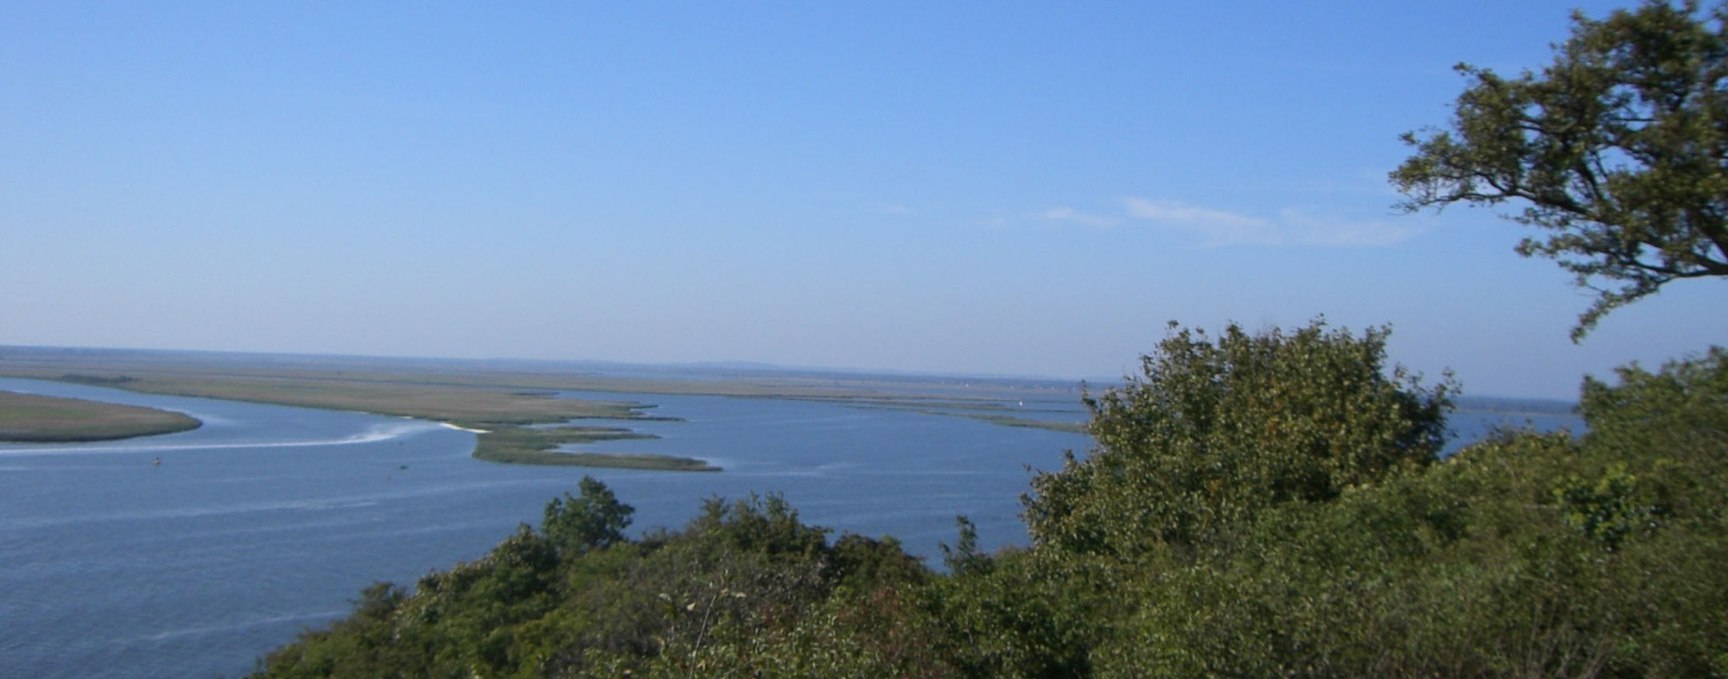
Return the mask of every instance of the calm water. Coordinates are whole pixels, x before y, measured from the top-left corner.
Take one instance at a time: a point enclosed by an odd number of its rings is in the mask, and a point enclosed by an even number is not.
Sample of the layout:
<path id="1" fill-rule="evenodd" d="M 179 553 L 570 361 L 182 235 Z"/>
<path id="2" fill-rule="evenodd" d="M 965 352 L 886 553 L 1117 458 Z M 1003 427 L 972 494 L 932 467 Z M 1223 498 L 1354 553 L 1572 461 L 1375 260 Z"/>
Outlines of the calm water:
<path id="1" fill-rule="evenodd" d="M 954 540 L 954 515 L 970 515 L 986 548 L 1026 541 L 1017 514 L 1028 476 L 1025 468 L 1054 469 L 1065 449 L 1084 451 L 1088 441 L 1080 435 L 998 426 L 961 418 L 810 402 L 716 397 L 570 393 L 567 397 L 642 401 L 683 422 L 642 422 L 635 428 L 662 436 L 659 440 L 610 442 L 586 448 L 602 452 L 652 452 L 707 458 L 727 469 L 719 474 L 681 474 L 496 465 L 470 459 L 474 435 L 415 420 L 197 399 L 143 395 L 77 385 L 0 379 L 0 389 L 107 400 L 184 411 L 206 422 L 198 431 L 120 442 L 74 445 L 0 444 L 0 677 L 233 676 L 249 671 L 258 655 L 344 613 L 359 590 L 377 579 L 409 584 L 428 571 L 480 556 L 521 522 L 536 523 L 544 503 L 592 473 L 637 508 L 636 527 L 681 526 L 707 497 L 782 493 L 808 522 L 867 535 L 895 535 L 914 553 L 939 560 L 938 543 Z M 1065 419 L 1084 418 L 1073 395 L 1040 394 L 1007 403 L 1031 411 L 1066 411 Z M 1453 419 L 1465 437 L 1474 437 L 1492 417 L 1461 413 Z M 1575 422 L 1564 417 L 1537 425 L 1549 428 Z"/>
<path id="2" fill-rule="evenodd" d="M 429 570 L 480 556 L 521 522 L 536 523 L 543 505 L 588 473 L 602 479 L 637 510 L 636 527 L 681 526 L 711 496 L 741 497 L 751 491 L 783 493 L 809 522 L 868 535 L 898 535 L 916 554 L 935 554 L 939 540 L 953 541 L 953 516 L 964 512 L 978 521 L 984 543 L 996 545 L 1025 540 L 1015 514 L 1027 478 L 1022 466 L 1054 467 L 1065 449 L 1086 446 L 1079 435 L 994 426 L 966 419 L 796 401 L 600 394 L 605 399 L 633 398 L 659 404 L 658 414 L 688 418 L 687 422 L 648 423 L 642 428 L 666 437 L 654 442 L 620 442 L 603 450 L 658 450 L 713 459 L 728 469 L 719 474 L 677 474 L 498 465 L 470 459 L 474 435 L 412 420 L 218 401 L 144 395 L 84 386 L 0 379 L 0 389 L 99 399 L 184 411 L 206 422 L 200 430 L 152 438 L 84 445 L 0 444 L 0 677 L 233 676 L 251 670 L 256 656 L 344 613 L 360 589 L 377 579 L 411 583 Z"/>

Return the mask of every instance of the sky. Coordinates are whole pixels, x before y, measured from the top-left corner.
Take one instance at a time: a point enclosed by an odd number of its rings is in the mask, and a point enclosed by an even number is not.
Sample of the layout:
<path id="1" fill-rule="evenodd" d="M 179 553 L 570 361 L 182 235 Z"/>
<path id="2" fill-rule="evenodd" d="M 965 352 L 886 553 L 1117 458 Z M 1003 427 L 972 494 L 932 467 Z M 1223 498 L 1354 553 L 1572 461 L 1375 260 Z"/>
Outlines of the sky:
<path id="1" fill-rule="evenodd" d="M 440 357 L 669 362 L 754 361 L 792 366 L 1101 379 L 1133 372 L 1175 321 L 1193 327 L 1295 328 L 1321 316 L 1333 327 L 1391 326 L 1390 359 L 1434 379 L 1451 369 L 1468 395 L 1575 398 L 1581 377 L 1698 353 L 1728 334 L 1723 281 L 1685 281 L 1608 317 L 1579 345 L 1567 333 L 1593 298 L 1552 262 L 1512 253 L 1525 229 L 1486 209 L 1403 215 L 1385 175 L 1410 154 L 1399 134 L 1445 124 L 1464 80 L 1450 69 L 1460 61 L 1511 73 L 1547 63 L 1574 6 L 1596 17 L 1625 2 L 1179 2 L 101 3 L 0 1 L 0 344 Z"/>

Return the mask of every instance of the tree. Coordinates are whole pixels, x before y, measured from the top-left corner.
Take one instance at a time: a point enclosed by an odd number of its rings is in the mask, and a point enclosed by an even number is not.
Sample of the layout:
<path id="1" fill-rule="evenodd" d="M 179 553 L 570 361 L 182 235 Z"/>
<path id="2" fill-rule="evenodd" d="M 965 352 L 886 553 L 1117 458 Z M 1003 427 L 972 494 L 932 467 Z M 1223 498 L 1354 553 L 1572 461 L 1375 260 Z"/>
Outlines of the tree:
<path id="1" fill-rule="evenodd" d="M 547 540 L 552 543 L 560 554 L 578 554 L 611 546 L 625 540 L 623 532 L 630 524 L 634 508 L 619 501 L 610 488 L 589 476 L 584 476 L 579 483 L 579 495 L 574 497 L 567 492 L 549 502 L 545 509 L 541 529 Z"/>
<path id="2" fill-rule="evenodd" d="M 1323 319 L 1288 334 L 1275 329 L 1253 336 L 1232 324 L 1214 341 L 1203 332 L 1176 328 L 1142 363 L 1143 375 L 1086 402 L 1093 415 L 1088 429 L 1098 445 L 1084 461 L 1070 455 L 1061 472 L 1038 474 L 1025 501 L 1027 525 L 1037 545 L 1131 559 L 1162 545 L 1191 546 L 1210 542 L 1272 505 L 1331 499 L 1353 485 L 1372 483 L 1399 465 L 1433 461 L 1444 442 L 1444 417 L 1456 388 L 1449 379 L 1427 390 L 1402 368 L 1383 369 L 1387 328 L 1372 328 L 1359 338 L 1345 330 L 1327 331 Z"/>
<path id="3" fill-rule="evenodd" d="M 1634 10 L 1618 10 L 1599 22 L 1574 13 L 1572 34 L 1539 75 L 1526 71 L 1514 79 L 1462 63 L 1456 69 L 1472 82 L 1458 98 L 1450 129 L 1405 134 L 1402 139 L 1416 150 L 1389 178 L 1407 198 L 1399 207 L 1409 212 L 1461 203 L 1474 206 L 1523 205 L 1511 220 L 1547 231 L 1547 238 L 1526 237 L 1516 249 L 1521 255 L 1550 257 L 1598 296 L 1571 332 L 1577 342 L 1609 311 L 1654 293 L 1673 280 L 1728 275 L 1728 28 L 1728 4 L 1703 12 L 1694 0 L 1675 6 L 1651 0 Z"/>

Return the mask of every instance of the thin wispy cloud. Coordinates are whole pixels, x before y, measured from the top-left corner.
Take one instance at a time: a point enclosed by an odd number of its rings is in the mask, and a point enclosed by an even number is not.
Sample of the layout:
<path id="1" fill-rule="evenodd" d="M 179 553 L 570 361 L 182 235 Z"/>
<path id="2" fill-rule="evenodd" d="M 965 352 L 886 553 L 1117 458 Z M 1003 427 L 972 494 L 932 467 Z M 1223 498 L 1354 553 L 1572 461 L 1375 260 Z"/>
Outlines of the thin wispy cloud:
<path id="1" fill-rule="evenodd" d="M 1298 242 L 1306 244 L 1345 247 L 1371 247 L 1392 245 L 1409 239 L 1421 233 L 1422 229 L 1413 222 L 1396 225 L 1383 220 L 1357 221 L 1335 219 L 1315 216 L 1296 209 L 1285 209 L 1280 212 L 1281 221 Z"/>
<path id="2" fill-rule="evenodd" d="M 1168 200 L 1150 200 L 1130 197 L 1123 200 L 1131 217 L 1192 232 L 1202 237 L 1208 246 L 1235 245 L 1275 244 L 1281 239 L 1275 225 L 1263 219 L 1221 210 L 1195 206 Z"/>
<path id="3" fill-rule="evenodd" d="M 1396 225 L 1380 220 L 1360 221 L 1319 216 L 1294 208 L 1281 209 L 1276 218 L 1266 218 L 1172 201 L 1127 197 L 1122 200 L 1128 214 L 1133 219 L 1187 232 L 1198 237 L 1206 247 L 1303 245 L 1330 247 L 1372 247 L 1392 245 L 1406 240 L 1420 233 L 1422 229 L 1415 225 Z"/>
<path id="4" fill-rule="evenodd" d="M 1122 222 L 1121 218 L 1113 216 L 1086 213 L 1067 207 L 1056 207 L 1040 212 L 1034 216 L 1040 220 L 1100 228 L 1115 226 Z"/>

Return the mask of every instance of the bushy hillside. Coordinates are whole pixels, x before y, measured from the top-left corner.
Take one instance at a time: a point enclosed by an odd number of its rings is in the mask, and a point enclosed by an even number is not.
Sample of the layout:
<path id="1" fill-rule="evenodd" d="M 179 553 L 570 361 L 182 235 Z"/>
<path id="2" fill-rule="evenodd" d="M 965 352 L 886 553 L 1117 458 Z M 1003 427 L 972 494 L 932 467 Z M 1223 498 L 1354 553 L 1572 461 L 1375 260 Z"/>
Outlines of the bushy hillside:
<path id="1" fill-rule="evenodd" d="M 523 526 L 484 558 L 420 580 L 412 591 L 380 583 L 362 593 L 351 616 L 271 654 L 257 672 L 264 677 L 796 676 L 801 677 L 1200 676 L 1728 676 L 1728 474 L 1728 353 L 1718 350 L 1653 371 L 1624 368 L 1615 384 L 1586 380 L 1581 399 L 1587 435 L 1505 432 L 1440 462 L 1434 455 L 1451 385 L 1427 386 L 1382 365 L 1384 331 L 1355 336 L 1315 324 L 1292 333 L 1174 333 L 1146 363 L 1145 376 L 1092 400 L 1097 450 L 1037 479 L 1027 502 L 1032 548 L 980 554 L 964 519 L 940 573 L 907 556 L 892 538 L 832 537 L 776 497 L 711 502 L 684 529 L 625 539 L 630 509 L 597 481 L 551 503 L 538 530 Z"/>

